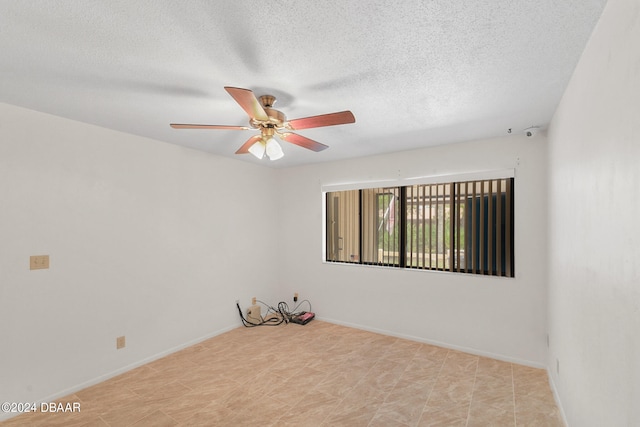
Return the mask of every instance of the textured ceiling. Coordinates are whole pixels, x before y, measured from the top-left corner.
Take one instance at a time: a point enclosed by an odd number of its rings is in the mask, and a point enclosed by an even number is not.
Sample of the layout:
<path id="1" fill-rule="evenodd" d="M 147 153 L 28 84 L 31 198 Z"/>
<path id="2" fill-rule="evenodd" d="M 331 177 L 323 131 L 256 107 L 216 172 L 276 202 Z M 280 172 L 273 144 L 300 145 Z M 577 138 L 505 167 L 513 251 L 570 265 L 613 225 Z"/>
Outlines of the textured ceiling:
<path id="1" fill-rule="evenodd" d="M 491 0 L 321 1 L 265 0 L 259 1 L 89 0 L 0 0 L 0 102 L 11 104 L 272 167 L 284 167 L 506 135 L 509 128 L 518 133 L 531 126 L 546 127 L 607 0 Z M 168 127 L 171 122 L 234 125 L 247 125 L 247 115 L 222 87 L 241 87 L 278 97 L 275 106 L 291 119 L 350 109 L 355 114 L 356 124 L 302 130 L 297 133 L 331 146 L 318 154 L 283 142 L 285 157 L 279 161 L 259 160 L 250 155 L 233 155 L 252 132 L 221 130 L 178 130 Z"/>

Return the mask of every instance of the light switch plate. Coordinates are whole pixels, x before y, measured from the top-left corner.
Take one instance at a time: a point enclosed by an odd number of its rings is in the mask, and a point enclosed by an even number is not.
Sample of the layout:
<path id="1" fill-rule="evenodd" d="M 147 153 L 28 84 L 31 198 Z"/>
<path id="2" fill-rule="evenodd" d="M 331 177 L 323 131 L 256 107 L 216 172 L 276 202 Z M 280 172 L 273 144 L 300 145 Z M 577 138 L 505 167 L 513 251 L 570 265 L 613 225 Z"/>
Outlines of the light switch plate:
<path id="1" fill-rule="evenodd" d="M 43 269 L 48 269 L 49 267 L 49 255 L 38 255 L 36 256 L 30 256 L 30 270 Z"/>

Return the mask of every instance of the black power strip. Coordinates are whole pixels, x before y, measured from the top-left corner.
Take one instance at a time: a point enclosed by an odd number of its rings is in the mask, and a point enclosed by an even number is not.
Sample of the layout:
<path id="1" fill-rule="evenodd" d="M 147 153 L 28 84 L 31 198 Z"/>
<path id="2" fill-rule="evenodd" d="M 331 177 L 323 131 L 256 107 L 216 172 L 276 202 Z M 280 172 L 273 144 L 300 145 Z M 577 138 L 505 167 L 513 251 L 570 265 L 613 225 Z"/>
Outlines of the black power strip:
<path id="1" fill-rule="evenodd" d="M 304 325 L 305 325 L 311 321 L 315 316 L 315 314 L 311 312 L 302 312 L 290 318 L 290 322 L 299 324 Z"/>

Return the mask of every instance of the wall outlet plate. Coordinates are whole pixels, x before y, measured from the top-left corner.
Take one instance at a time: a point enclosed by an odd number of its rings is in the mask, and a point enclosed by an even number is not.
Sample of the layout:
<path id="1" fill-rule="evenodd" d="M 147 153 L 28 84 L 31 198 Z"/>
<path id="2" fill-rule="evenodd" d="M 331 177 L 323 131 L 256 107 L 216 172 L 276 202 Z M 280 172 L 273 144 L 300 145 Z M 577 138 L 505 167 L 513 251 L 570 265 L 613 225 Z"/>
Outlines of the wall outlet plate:
<path id="1" fill-rule="evenodd" d="M 48 269 L 49 267 L 49 255 L 37 255 L 35 256 L 30 256 L 30 270 L 43 269 Z"/>

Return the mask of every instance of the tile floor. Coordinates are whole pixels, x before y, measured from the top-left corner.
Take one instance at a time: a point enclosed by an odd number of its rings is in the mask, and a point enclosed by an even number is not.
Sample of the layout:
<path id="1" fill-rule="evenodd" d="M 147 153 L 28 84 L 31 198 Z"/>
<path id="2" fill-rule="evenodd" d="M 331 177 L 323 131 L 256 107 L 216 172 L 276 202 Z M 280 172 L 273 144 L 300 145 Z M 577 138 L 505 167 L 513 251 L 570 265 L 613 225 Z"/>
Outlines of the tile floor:
<path id="1" fill-rule="evenodd" d="M 295 324 L 236 329 L 63 398 L 60 402 L 81 403 L 80 413 L 31 413 L 0 423 L 4 426 L 368 426 L 535 426 L 563 426 L 544 371 L 420 343 L 314 320 L 305 326 Z"/>

